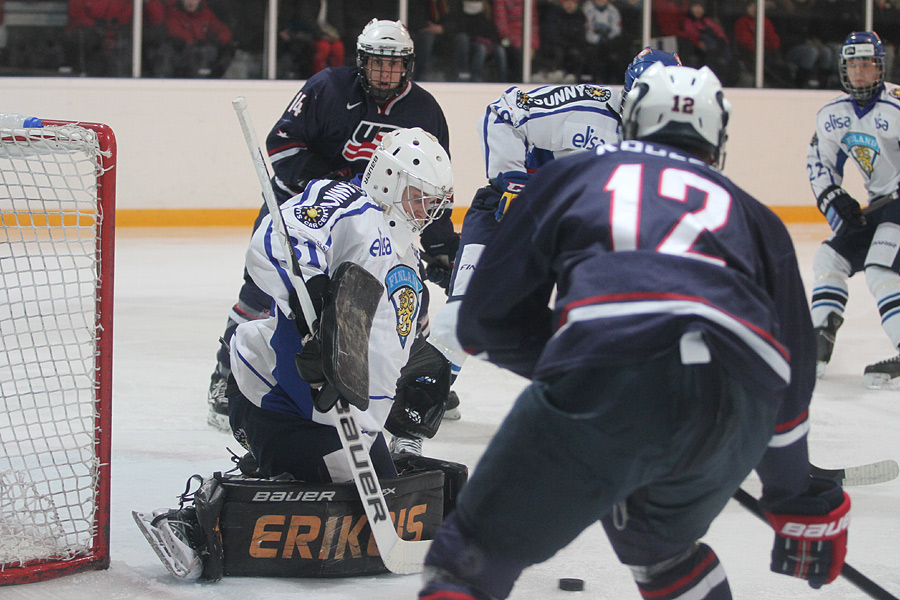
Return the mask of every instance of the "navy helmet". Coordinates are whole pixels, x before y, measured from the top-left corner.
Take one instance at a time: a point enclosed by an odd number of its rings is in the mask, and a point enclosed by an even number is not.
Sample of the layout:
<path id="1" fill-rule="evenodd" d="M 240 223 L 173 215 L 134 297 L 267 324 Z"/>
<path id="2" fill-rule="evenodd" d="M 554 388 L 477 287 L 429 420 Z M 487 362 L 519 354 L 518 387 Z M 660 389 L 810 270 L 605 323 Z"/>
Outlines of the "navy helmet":
<path id="1" fill-rule="evenodd" d="M 624 84 L 622 94 L 621 113 L 624 113 L 625 102 L 625 98 L 635 82 L 638 78 L 648 67 L 657 62 L 661 62 L 665 66 L 681 66 L 682 63 L 677 53 L 672 53 L 657 49 L 652 48 L 648 46 L 636 55 L 625 71 Z"/>
<path id="2" fill-rule="evenodd" d="M 884 70 L 885 48 L 876 32 L 854 32 L 847 36 L 841 48 L 840 75 L 842 88 L 862 106 L 879 92 L 884 81 Z M 851 60 L 871 60 L 878 68 L 879 74 L 876 80 L 857 86 L 852 83 L 847 71 L 847 67 Z"/>

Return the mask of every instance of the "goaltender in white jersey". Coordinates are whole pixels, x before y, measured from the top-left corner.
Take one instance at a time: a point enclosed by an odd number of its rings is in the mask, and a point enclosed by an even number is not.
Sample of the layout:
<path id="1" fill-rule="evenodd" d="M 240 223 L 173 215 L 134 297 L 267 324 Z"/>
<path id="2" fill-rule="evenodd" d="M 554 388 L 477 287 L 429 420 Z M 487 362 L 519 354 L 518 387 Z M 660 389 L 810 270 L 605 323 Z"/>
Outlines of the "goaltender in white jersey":
<path id="1" fill-rule="evenodd" d="M 841 325 L 849 294 L 848 277 L 863 270 L 868 286 L 877 303 L 883 328 L 895 349 L 900 347 L 900 269 L 900 202 L 893 201 L 880 208 L 871 205 L 866 210 L 842 188 L 845 164 L 853 163 L 863 178 L 868 195 L 866 205 L 883 196 L 896 198 L 900 176 L 900 86 L 884 82 L 884 47 L 875 32 L 854 32 L 847 37 L 842 47 L 840 73 L 845 94 L 825 105 L 817 115 L 816 130 L 809 147 L 807 161 L 809 180 L 819 208 L 835 233 L 821 245 L 815 256 L 813 266 L 815 277 L 810 313 L 817 333 L 817 373 L 822 376 L 831 357 L 837 331 Z M 900 375 L 900 355 L 865 367 L 864 380 L 869 388 L 879 388 Z"/>

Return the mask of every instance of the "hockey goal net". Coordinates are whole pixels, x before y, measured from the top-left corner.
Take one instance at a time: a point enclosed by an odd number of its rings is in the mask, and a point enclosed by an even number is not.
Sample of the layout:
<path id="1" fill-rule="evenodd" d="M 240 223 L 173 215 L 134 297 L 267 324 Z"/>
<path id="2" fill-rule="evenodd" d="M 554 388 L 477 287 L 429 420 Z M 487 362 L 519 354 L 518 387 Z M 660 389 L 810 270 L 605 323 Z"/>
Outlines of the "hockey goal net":
<path id="1" fill-rule="evenodd" d="M 116 145 L 113 132 L 107 125 L 44 120 L 44 128 L 24 129 L 0 128 L 0 585 L 37 581 L 85 570 L 109 567 L 110 426 Z"/>

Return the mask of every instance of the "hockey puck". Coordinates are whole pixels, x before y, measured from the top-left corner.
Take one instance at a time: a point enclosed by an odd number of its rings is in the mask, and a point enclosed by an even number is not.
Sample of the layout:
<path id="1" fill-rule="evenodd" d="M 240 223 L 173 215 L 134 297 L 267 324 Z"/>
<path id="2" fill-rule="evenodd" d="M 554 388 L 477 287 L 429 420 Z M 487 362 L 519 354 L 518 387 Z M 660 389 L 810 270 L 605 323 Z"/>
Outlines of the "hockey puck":
<path id="1" fill-rule="evenodd" d="M 560 578 L 558 585 L 559 589 L 566 591 L 584 591 L 584 580 L 577 578 Z"/>

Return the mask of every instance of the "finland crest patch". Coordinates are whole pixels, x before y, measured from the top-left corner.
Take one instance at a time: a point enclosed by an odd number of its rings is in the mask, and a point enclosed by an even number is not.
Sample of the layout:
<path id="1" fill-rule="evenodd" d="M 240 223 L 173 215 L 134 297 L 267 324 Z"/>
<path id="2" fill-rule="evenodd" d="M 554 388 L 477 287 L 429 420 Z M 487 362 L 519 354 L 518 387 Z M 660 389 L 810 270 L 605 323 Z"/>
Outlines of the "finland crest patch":
<path id="1" fill-rule="evenodd" d="M 867 176 L 871 176 L 874 169 L 874 163 L 880 153 L 880 148 L 877 139 L 872 136 L 865 134 L 852 132 L 845 135 L 841 141 L 848 149 L 849 153 L 856 161 L 861 169 Z"/>
<path id="2" fill-rule="evenodd" d="M 324 226 L 327 222 L 330 216 L 330 212 L 327 208 L 320 206 L 296 206 L 294 209 L 294 217 L 303 224 L 312 229 L 318 229 Z"/>
<path id="3" fill-rule="evenodd" d="M 404 347 L 413 332 L 420 308 L 420 297 L 423 285 L 414 269 L 406 265 L 399 265 L 388 272 L 385 278 L 385 287 L 395 311 L 397 322 L 397 331 L 401 346 Z"/>

